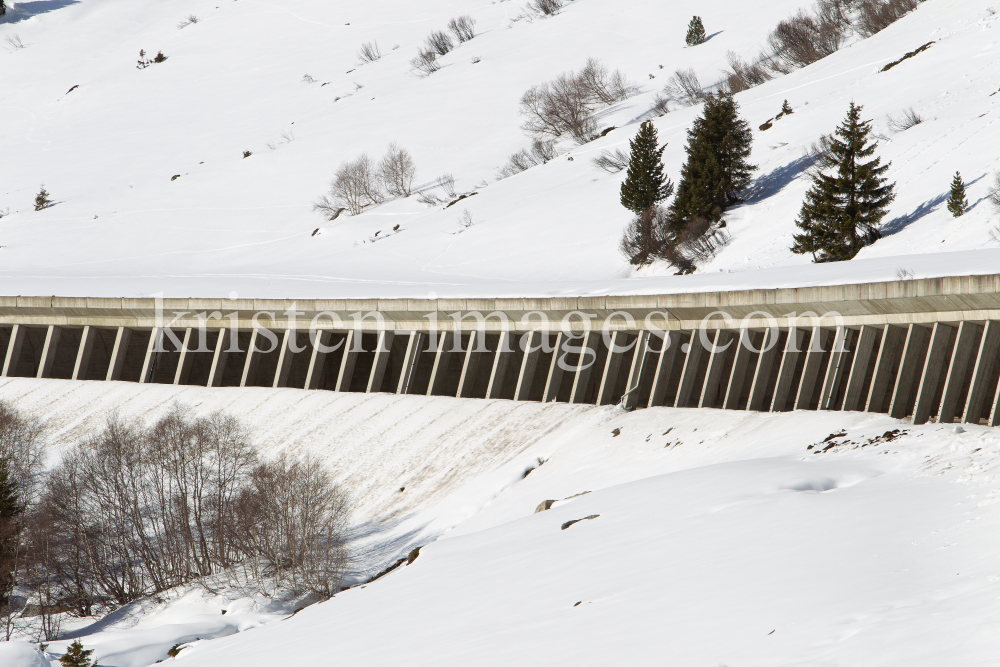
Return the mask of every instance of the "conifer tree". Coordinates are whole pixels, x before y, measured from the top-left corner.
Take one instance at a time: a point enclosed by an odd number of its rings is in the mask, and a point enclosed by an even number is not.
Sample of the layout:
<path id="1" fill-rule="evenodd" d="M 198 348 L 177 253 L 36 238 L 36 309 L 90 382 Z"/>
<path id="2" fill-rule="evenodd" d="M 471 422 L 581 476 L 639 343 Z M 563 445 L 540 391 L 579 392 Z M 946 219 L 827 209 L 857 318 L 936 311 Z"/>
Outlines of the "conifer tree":
<path id="1" fill-rule="evenodd" d="M 44 185 L 42 185 L 38 194 L 37 194 L 35 199 L 34 210 L 38 211 L 42 210 L 53 204 L 49 198 L 49 193 L 45 190 Z"/>
<path id="2" fill-rule="evenodd" d="M 24 508 L 20 501 L 17 485 L 10 470 L 10 462 L 5 458 L 0 458 L 0 610 L 6 605 L 13 588 L 20 534 L 19 520 Z"/>
<path id="3" fill-rule="evenodd" d="M 673 193 L 674 185 L 664 173 L 664 166 L 661 158 L 665 147 L 659 147 L 656 129 L 650 121 L 645 121 L 641 126 L 635 138 L 630 141 L 630 155 L 626 179 L 620 188 L 622 206 L 639 215 L 648 208 L 665 199 Z"/>
<path id="4" fill-rule="evenodd" d="M 77 639 L 68 647 L 66 652 L 60 659 L 60 664 L 64 667 L 92 667 L 93 664 L 90 659 L 93 650 L 84 650 L 82 645 Z"/>
<path id="5" fill-rule="evenodd" d="M 706 33 L 701 18 L 698 16 L 694 16 L 689 24 L 686 39 L 686 44 L 689 46 L 694 46 L 703 43 L 706 39 Z"/>
<path id="6" fill-rule="evenodd" d="M 727 207 L 740 201 L 739 195 L 749 185 L 752 173 L 757 167 L 747 162 L 752 146 L 752 133 L 747 122 L 739 117 L 737 103 L 730 95 L 707 96 L 702 114 L 688 131 L 687 160 L 682 169 L 676 196 L 670 207 L 670 224 L 675 231 L 679 231 L 696 218 L 718 220 Z"/>
<path id="7" fill-rule="evenodd" d="M 6 12 L 6 8 L 4 0 L 0 0 L 0 16 L 3 16 Z"/>
<path id="8" fill-rule="evenodd" d="M 953 217 L 960 217 L 968 206 L 968 202 L 965 191 L 965 185 L 959 172 L 956 172 L 951 184 L 950 194 L 947 205 L 948 211 L 952 213 Z"/>
<path id="9" fill-rule="evenodd" d="M 788 115 L 794 113 L 787 100 L 784 101 L 779 115 Z"/>
<path id="10" fill-rule="evenodd" d="M 846 118 L 836 131 L 830 142 L 830 156 L 835 174 L 829 175 L 819 172 L 814 177 L 812 186 L 807 193 L 796 224 L 802 232 L 794 236 L 793 252 L 800 254 L 811 253 L 815 262 L 843 261 L 853 258 L 862 248 L 875 242 L 881 237 L 878 227 L 895 195 L 894 191 L 895 183 L 887 184 L 883 175 L 890 165 L 881 165 L 878 157 L 865 162 L 876 150 L 877 142 L 868 143 L 871 121 L 860 121 L 861 108 L 852 102 Z"/>

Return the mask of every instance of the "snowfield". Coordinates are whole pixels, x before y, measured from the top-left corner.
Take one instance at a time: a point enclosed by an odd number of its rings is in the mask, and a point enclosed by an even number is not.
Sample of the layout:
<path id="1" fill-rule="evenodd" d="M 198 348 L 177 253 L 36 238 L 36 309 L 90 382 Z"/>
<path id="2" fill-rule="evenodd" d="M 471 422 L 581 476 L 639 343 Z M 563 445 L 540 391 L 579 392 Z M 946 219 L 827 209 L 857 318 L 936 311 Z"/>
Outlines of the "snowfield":
<path id="1" fill-rule="evenodd" d="M 418 559 L 372 583 L 355 587 L 285 620 L 291 608 L 209 596 L 198 587 L 169 594 L 163 605 L 75 633 L 108 667 L 138 667 L 166 657 L 165 649 L 194 637 L 222 637 L 189 644 L 176 659 L 192 666 L 325 664 L 334 656 L 345 664 L 492 665 L 720 664 L 735 665 L 991 665 L 1000 653 L 996 626 L 1000 576 L 997 536 L 1000 532 L 1000 432 L 984 427 L 912 426 L 879 414 L 807 412 L 773 414 L 658 408 L 625 413 L 616 408 L 273 389 L 238 390 L 12 378 L 0 384 L 0 397 L 35 415 L 54 418 L 52 456 L 115 409 L 153 419 L 177 399 L 201 411 L 224 409 L 256 423 L 265 455 L 288 449 L 323 455 L 356 499 L 358 582 L 420 545 Z M 0 645 L 0 663 L 44 666 L 22 644 Z M 534 513 L 543 500 L 558 500 L 549 511 Z M 51 658 L 69 642 L 50 645 Z"/>
<path id="2" fill-rule="evenodd" d="M 24 49 L 0 42 L 0 209 L 0 281 L 6 294 L 86 296 L 247 296 L 263 298 L 438 296 L 444 297 L 657 292 L 856 281 L 855 274 L 891 281 L 901 268 L 921 277 L 995 271 L 1000 255 L 989 231 L 999 220 L 984 199 L 1000 156 L 1000 16 L 991 0 L 931 0 L 870 39 L 858 40 L 817 63 L 737 95 L 744 116 L 755 130 L 753 160 L 759 167 L 747 203 L 729 212 L 733 242 L 694 277 L 648 278 L 673 271 L 661 265 L 635 273 L 617 252 L 617 241 L 630 216 L 617 200 L 623 174 L 604 174 L 589 162 L 604 149 L 625 148 L 673 70 L 693 68 L 706 87 L 720 80 L 728 51 L 753 58 L 776 23 L 809 2 L 802 0 L 770 2 L 650 3 L 643 0 L 573 0 L 554 18 L 526 20 L 522 3 L 437 0 L 352 3 L 315 0 L 215 2 L 203 0 L 23 0 L 0 23 L 0 40 L 18 35 Z M 853 99 L 873 122 L 899 195 L 881 229 L 886 237 L 848 264 L 818 270 L 787 250 L 807 183 L 803 148 L 837 126 Z M 504 180 L 494 180 L 507 156 L 531 143 L 519 128 L 518 99 L 527 88 L 579 67 L 592 56 L 640 86 L 642 93 L 598 113 L 599 128 L 618 128 L 584 147 L 563 140 L 558 159 Z M 444 197 L 436 179 L 451 172 L 459 194 L 477 193 L 449 208 L 425 206 L 414 195 L 329 222 L 311 210 L 340 163 L 367 151 L 377 160 L 391 140 L 410 150 L 417 162 L 417 189 Z M 441 58 L 442 70 L 421 78 L 408 65 L 427 35 L 462 13 L 475 18 L 477 36 Z M 669 176 L 678 179 L 687 129 L 700 109 L 671 104 L 672 112 L 655 120 Z M 969 213 L 954 220 L 943 204 L 956 169 L 968 183 Z M 683 45 L 687 22 L 697 10 L 711 39 L 695 48 Z M 912 106 L 926 121 L 894 135 L 887 121 Z M 137 70 L 138 50 L 165 53 L 167 61 Z M 384 57 L 360 66 L 357 51 L 376 40 Z M 32 200 L 43 183 L 57 205 L 35 213 Z M 755 128 L 775 116 L 786 98 L 795 111 L 762 133 Z M 931 48 L 885 72 L 880 68 L 931 40 Z M 201 20 L 180 30 L 177 25 L 193 13 Z M 458 222 L 467 208 L 474 222 L 468 229 Z"/>

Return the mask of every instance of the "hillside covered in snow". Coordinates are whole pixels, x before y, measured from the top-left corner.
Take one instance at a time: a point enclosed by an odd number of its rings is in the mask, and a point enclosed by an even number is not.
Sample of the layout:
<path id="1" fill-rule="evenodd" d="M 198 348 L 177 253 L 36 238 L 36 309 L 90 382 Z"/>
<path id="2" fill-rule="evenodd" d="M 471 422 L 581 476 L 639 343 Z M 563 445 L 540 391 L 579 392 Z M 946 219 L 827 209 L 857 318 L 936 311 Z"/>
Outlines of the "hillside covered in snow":
<path id="1" fill-rule="evenodd" d="M 640 279 L 643 275 L 674 273 L 665 265 L 635 271 L 618 252 L 618 240 L 631 215 L 617 201 L 624 173 L 605 174 L 591 163 L 604 150 L 626 149 L 642 120 L 652 119 L 665 148 L 666 171 L 676 183 L 684 156 L 685 133 L 701 108 L 669 96 L 665 116 L 652 109 L 676 70 L 693 70 L 707 91 L 721 83 L 732 53 L 750 63 L 763 50 L 777 22 L 811 6 L 803 0 L 771 2 L 651 3 L 641 0 L 574 0 L 549 17 L 511 1 L 340 2 L 289 0 L 274 2 L 27 0 L 14 3 L 0 22 L 0 274 L 5 294 L 221 296 L 318 297 L 464 296 L 685 290 L 697 282 L 722 287 L 755 282 L 755 269 L 779 270 L 777 278 L 760 277 L 761 284 L 804 284 L 817 279 L 808 257 L 789 252 L 796 216 L 809 183 L 804 150 L 841 121 L 851 100 L 863 106 L 899 194 L 882 226 L 883 238 L 847 265 L 826 269 L 827 280 L 851 280 L 857 271 L 891 280 L 901 268 L 920 277 L 992 270 L 999 254 L 990 230 L 999 222 L 985 198 L 1000 164 L 1000 54 L 997 9 L 990 0 L 931 0 L 871 37 L 850 33 L 836 53 L 736 95 L 743 116 L 755 131 L 752 160 L 758 167 L 744 204 L 726 211 L 732 241 L 693 278 Z M 583 145 L 566 138 L 557 141 L 555 160 L 499 180 L 509 155 L 530 146 L 518 102 L 527 89 L 583 67 L 589 57 L 623 73 L 636 94 L 597 110 L 595 121 L 602 136 Z M 410 152 L 416 164 L 414 193 L 329 222 L 311 207 L 325 193 L 338 166 L 367 152 L 376 162 L 392 141 Z M 411 65 L 429 35 L 460 16 L 472 17 L 475 36 L 436 60 L 440 69 L 426 76 Z M 956 170 L 966 179 L 970 210 L 953 219 L 943 205 Z M 685 29 L 694 11 L 701 13 L 709 39 L 694 47 L 685 46 Z M 36 212 L 32 202 L 43 184 L 55 205 Z M 910 108 L 924 121 L 901 132 L 896 124 Z M 381 58 L 363 64 L 358 53 L 364 45 L 376 45 Z M 760 131 L 786 100 L 794 111 Z M 166 60 L 138 68 L 139 50 Z M 882 68 L 930 42 L 930 47 L 886 71 Z"/>

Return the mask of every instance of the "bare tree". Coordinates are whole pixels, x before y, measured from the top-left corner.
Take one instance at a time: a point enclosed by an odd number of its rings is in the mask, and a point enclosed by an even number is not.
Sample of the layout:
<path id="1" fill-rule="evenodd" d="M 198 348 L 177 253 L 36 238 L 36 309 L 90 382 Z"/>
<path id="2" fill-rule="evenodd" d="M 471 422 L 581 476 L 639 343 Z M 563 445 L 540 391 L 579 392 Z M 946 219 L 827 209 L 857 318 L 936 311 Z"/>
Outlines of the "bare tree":
<path id="1" fill-rule="evenodd" d="M 573 73 L 559 75 L 553 82 L 531 87 L 522 97 L 520 103 L 520 113 L 528 118 L 521 129 L 539 138 L 550 137 L 557 138 L 569 133 L 580 145 L 592 140 L 596 132 L 596 124 L 593 118 L 595 103 L 590 93 Z"/>
<path id="2" fill-rule="evenodd" d="M 439 70 L 441 67 L 437 60 L 437 54 L 431 50 L 421 50 L 415 58 L 410 61 L 412 67 L 425 76 L 427 76 Z"/>
<path id="3" fill-rule="evenodd" d="M 448 26 L 459 42 L 462 43 L 472 40 L 475 36 L 475 20 L 470 16 L 464 15 L 450 20 Z"/>
<path id="4" fill-rule="evenodd" d="M 545 16 L 553 16 L 559 12 L 563 5 L 563 0 L 535 0 L 527 6 Z"/>
<path id="5" fill-rule="evenodd" d="M 821 2 L 818 11 L 818 16 L 812 16 L 801 10 L 796 14 L 780 22 L 768 37 L 769 43 L 774 55 L 773 69 L 785 73 L 792 69 L 806 66 L 823 58 L 838 50 L 842 45 L 847 31 L 850 26 L 841 4 L 836 2 Z"/>
<path id="6" fill-rule="evenodd" d="M 594 166 L 608 173 L 616 173 L 622 171 L 628 166 L 629 160 L 629 154 L 621 149 L 615 149 L 614 151 L 608 150 L 603 150 L 599 156 L 593 158 L 592 163 Z"/>
<path id="7" fill-rule="evenodd" d="M 635 216 L 626 228 L 620 241 L 619 248 L 622 255 L 634 266 L 642 266 L 650 264 L 662 254 L 664 246 L 670 239 L 669 223 L 667 213 L 661 208 L 655 205 L 646 209 L 639 215 Z"/>
<path id="8" fill-rule="evenodd" d="M 906 109 L 897 117 L 887 116 L 887 127 L 895 133 L 902 132 L 918 124 L 922 123 L 924 119 L 911 107 Z"/>
<path id="9" fill-rule="evenodd" d="M 453 198 L 456 196 L 456 191 L 455 187 L 456 179 L 451 173 L 446 173 L 439 177 L 438 181 L 442 189 L 448 197 Z"/>
<path id="10" fill-rule="evenodd" d="M 672 75 L 664 89 L 664 93 L 679 103 L 690 106 L 696 104 L 705 98 L 705 93 L 698 79 L 697 75 L 693 69 L 678 70 Z"/>
<path id="11" fill-rule="evenodd" d="M 577 83 L 592 100 L 607 104 L 612 104 L 628 98 L 638 92 L 638 87 L 628 82 L 624 75 L 617 69 L 611 74 L 604 65 L 594 58 L 589 58 L 586 62 L 584 67 L 577 76 Z"/>
<path id="12" fill-rule="evenodd" d="M 724 88 L 729 94 L 733 94 L 744 91 L 761 84 L 773 78 L 773 76 L 763 64 L 760 59 L 753 63 L 746 63 L 735 52 L 729 51 L 726 56 L 731 69 L 726 77 Z"/>
<path id="13" fill-rule="evenodd" d="M 359 50 L 358 55 L 359 61 L 362 63 L 370 63 L 378 61 L 382 56 L 377 41 L 363 43 Z"/>
<path id="14" fill-rule="evenodd" d="M 987 197 L 998 213 L 1000 213 L 1000 171 L 997 171 L 994 176 L 994 183 L 988 193 Z"/>
<path id="15" fill-rule="evenodd" d="M 816 141 L 807 146 L 804 152 L 805 157 L 808 158 L 809 165 L 807 169 L 809 173 L 815 176 L 817 172 L 824 171 L 836 167 L 838 163 L 831 150 L 832 142 L 832 137 L 828 134 L 823 134 Z"/>
<path id="16" fill-rule="evenodd" d="M 448 34 L 442 31 L 433 31 L 427 38 L 426 43 L 429 51 L 435 52 L 438 56 L 444 56 L 454 48 L 454 44 Z"/>
<path id="17" fill-rule="evenodd" d="M 863 37 L 869 37 L 881 31 L 918 6 L 920 0 L 862 0 L 859 7 L 856 28 Z"/>
<path id="18" fill-rule="evenodd" d="M 412 184 L 415 174 L 415 165 L 410 153 L 393 142 L 389 147 L 379 166 L 380 177 L 386 190 L 391 196 L 400 197 L 409 197 L 412 191 Z"/>

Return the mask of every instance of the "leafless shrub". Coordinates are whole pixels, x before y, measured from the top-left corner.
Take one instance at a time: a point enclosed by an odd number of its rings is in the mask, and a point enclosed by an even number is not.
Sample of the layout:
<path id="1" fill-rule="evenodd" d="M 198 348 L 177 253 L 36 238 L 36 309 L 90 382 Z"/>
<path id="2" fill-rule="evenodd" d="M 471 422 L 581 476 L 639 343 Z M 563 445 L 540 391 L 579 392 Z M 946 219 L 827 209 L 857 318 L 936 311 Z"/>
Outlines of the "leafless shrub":
<path id="1" fill-rule="evenodd" d="M 918 124 L 922 123 L 924 119 L 911 107 L 902 112 L 900 116 L 895 118 L 891 116 L 887 116 L 887 127 L 893 132 L 897 133 L 902 132 Z"/>
<path id="2" fill-rule="evenodd" d="M 450 37 L 444 31 L 433 31 L 427 38 L 426 42 L 428 50 L 433 52 L 440 56 L 444 56 L 455 47 Z"/>
<path id="3" fill-rule="evenodd" d="M 773 53 L 772 69 L 785 73 L 795 68 L 803 67 L 819 60 L 839 50 L 850 27 L 843 3 L 836 0 L 821 0 L 816 9 L 816 15 L 810 15 L 801 10 L 796 14 L 780 22 L 770 35 L 768 40 Z"/>
<path id="4" fill-rule="evenodd" d="M 987 198 L 999 214 L 1000 212 L 1000 170 L 994 174 L 994 183 L 988 193 Z"/>
<path id="5" fill-rule="evenodd" d="M 577 76 L 578 83 L 591 98 L 604 104 L 613 104 L 636 94 L 639 90 L 638 86 L 631 84 L 620 70 L 609 73 L 606 67 L 595 58 L 588 58 L 584 67 Z"/>
<path id="6" fill-rule="evenodd" d="M 535 1 L 528 4 L 529 9 L 533 10 L 545 16 L 552 16 L 558 13 L 561 9 L 563 5 L 563 0 L 533 0 Z"/>
<path id="7" fill-rule="evenodd" d="M 661 117 L 669 113 L 669 104 L 670 98 L 660 93 L 658 93 L 654 100 L 653 106 L 650 111 Z"/>
<path id="8" fill-rule="evenodd" d="M 696 104 L 705 98 L 705 94 L 696 74 L 692 68 L 685 70 L 678 70 L 672 75 L 664 89 L 664 93 L 679 103 L 690 106 Z"/>
<path id="9" fill-rule="evenodd" d="M 759 58 L 755 63 L 746 63 L 735 52 L 729 51 L 726 56 L 731 69 L 727 74 L 726 79 L 723 85 L 726 92 L 733 94 L 747 90 L 774 78 Z"/>
<path id="10" fill-rule="evenodd" d="M 470 210 L 465 208 L 462 215 L 459 219 L 459 223 L 463 228 L 467 229 L 474 224 L 473 218 Z"/>
<path id="11" fill-rule="evenodd" d="M 920 0 L 862 0 L 859 7 L 856 28 L 862 36 L 869 37 L 881 31 L 918 6 Z"/>
<path id="12" fill-rule="evenodd" d="M 615 149 L 614 151 L 608 150 L 602 150 L 600 155 L 592 159 L 592 164 L 596 167 L 608 173 L 616 173 L 622 171 L 628 166 L 629 160 L 629 155 L 621 149 Z"/>
<path id="13" fill-rule="evenodd" d="M 503 179 L 547 162 L 555 157 L 554 142 L 535 139 L 530 149 L 522 149 L 511 155 L 505 165 L 498 170 L 498 178 Z"/>
<path id="14" fill-rule="evenodd" d="M 620 253 L 634 266 L 642 266 L 650 264 L 661 255 L 670 238 L 669 223 L 667 213 L 661 207 L 651 206 L 633 219 L 626 228 L 620 241 L 619 248 Z"/>
<path id="15" fill-rule="evenodd" d="M 456 191 L 455 187 L 456 179 L 452 174 L 446 173 L 439 177 L 438 181 L 440 186 L 447 196 L 452 198 L 456 196 Z"/>
<path id="16" fill-rule="evenodd" d="M 909 280 L 914 279 L 915 275 L 912 269 L 907 269 L 903 267 L 897 267 L 895 274 L 897 280 Z"/>
<path id="17" fill-rule="evenodd" d="M 824 134 L 816 141 L 807 146 L 805 152 L 805 156 L 809 161 L 809 165 L 807 169 L 810 174 L 814 175 L 819 172 L 834 168 L 838 164 L 831 150 L 832 140 L 832 136 L 828 134 Z"/>
<path id="18" fill-rule="evenodd" d="M 546 137 L 558 138 L 568 133 L 580 144 L 590 141 L 596 132 L 596 124 L 593 118 L 595 104 L 590 94 L 572 73 L 559 75 L 553 82 L 534 86 L 524 93 L 520 101 L 520 113 L 528 117 L 521 129 L 539 138 Z"/>
<path id="19" fill-rule="evenodd" d="M 439 205 L 444 201 L 432 193 L 427 191 L 423 191 L 417 197 L 417 201 L 428 206 L 433 207 Z"/>
<path id="20" fill-rule="evenodd" d="M 472 40 L 475 36 L 475 20 L 470 16 L 464 15 L 459 17 L 451 19 L 448 24 L 448 28 L 452 31 L 459 43 L 463 43 Z"/>
<path id="21" fill-rule="evenodd" d="M 195 15 L 191 14 L 184 20 L 178 24 L 178 29 L 183 29 L 189 25 L 198 23 L 201 20 Z"/>
<path id="22" fill-rule="evenodd" d="M 14 49 L 22 49 L 26 48 L 18 34 L 13 34 L 5 36 L 5 42 Z"/>
<path id="23" fill-rule="evenodd" d="M 666 261 L 676 268 L 680 274 L 688 274 L 694 272 L 698 264 L 709 261 L 719 250 L 732 240 L 724 222 L 717 225 L 707 218 L 699 216 L 691 220 L 680 233 L 671 236 L 663 245 L 658 256 L 659 259 Z"/>
<path id="24" fill-rule="evenodd" d="M 314 83 L 315 79 L 308 74 L 305 74 L 302 79 L 303 82 L 308 83 Z"/>
<path id="25" fill-rule="evenodd" d="M 412 67 L 425 76 L 427 76 L 439 70 L 441 67 L 437 60 L 437 55 L 434 51 L 428 50 L 421 50 L 415 58 L 410 61 Z"/>
<path id="26" fill-rule="evenodd" d="M 382 55 L 378 46 L 377 41 L 363 43 L 359 50 L 358 55 L 359 60 L 362 64 L 375 62 L 381 59 Z"/>
<path id="27" fill-rule="evenodd" d="M 393 142 L 380 162 L 379 169 L 380 176 L 386 190 L 391 196 L 402 197 L 410 197 L 415 171 L 415 165 L 410 153 Z"/>
<path id="28" fill-rule="evenodd" d="M 354 160 L 342 164 L 338 169 L 330 188 L 330 198 L 315 205 L 318 210 L 325 210 L 330 207 L 344 207 L 353 215 L 358 215 L 367 205 L 383 203 L 384 199 L 381 183 L 377 169 L 369 156 L 364 154 Z"/>

